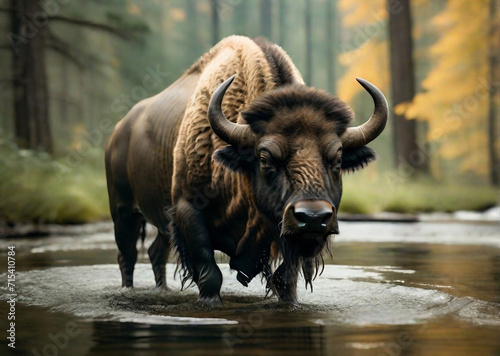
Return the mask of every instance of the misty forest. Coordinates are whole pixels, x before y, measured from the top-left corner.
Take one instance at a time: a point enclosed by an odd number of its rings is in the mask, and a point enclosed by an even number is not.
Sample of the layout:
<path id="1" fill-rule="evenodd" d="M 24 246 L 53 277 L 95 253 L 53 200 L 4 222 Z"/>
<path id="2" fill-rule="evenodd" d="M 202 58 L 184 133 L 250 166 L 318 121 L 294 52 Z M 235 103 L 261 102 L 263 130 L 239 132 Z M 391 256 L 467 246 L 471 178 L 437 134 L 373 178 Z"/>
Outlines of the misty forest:
<path id="1" fill-rule="evenodd" d="M 291 57 L 308 85 L 326 90 L 336 95 L 353 107 L 359 125 L 373 110 L 371 99 L 354 78 L 360 77 L 372 82 L 386 94 L 391 111 L 388 127 L 373 144 L 379 158 L 363 171 L 344 174 L 344 193 L 340 212 L 366 214 L 385 211 L 404 213 L 487 209 L 497 204 L 500 168 L 500 0 L 420 0 L 401 0 L 316 0 L 296 1 L 274 0 L 113 0 L 108 1 L 86 0 L 0 0 L 0 216 L 0 224 L 34 223 L 82 223 L 110 219 L 104 169 L 104 146 L 115 124 L 138 102 L 163 90 L 173 82 L 198 58 L 222 38 L 234 34 L 256 37 L 262 36 L 280 45 Z"/>

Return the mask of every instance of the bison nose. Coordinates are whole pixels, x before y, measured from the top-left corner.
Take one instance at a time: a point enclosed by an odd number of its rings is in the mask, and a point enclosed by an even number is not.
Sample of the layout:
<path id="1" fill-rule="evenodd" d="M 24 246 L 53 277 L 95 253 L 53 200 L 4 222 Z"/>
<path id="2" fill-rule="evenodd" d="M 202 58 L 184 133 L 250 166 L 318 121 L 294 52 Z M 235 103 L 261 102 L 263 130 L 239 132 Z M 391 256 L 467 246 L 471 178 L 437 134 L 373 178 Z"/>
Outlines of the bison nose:
<path id="1" fill-rule="evenodd" d="M 291 210 L 296 227 L 305 232 L 326 232 L 331 226 L 334 216 L 334 209 L 332 205 L 326 201 L 322 200 L 301 200 L 291 206 Z"/>

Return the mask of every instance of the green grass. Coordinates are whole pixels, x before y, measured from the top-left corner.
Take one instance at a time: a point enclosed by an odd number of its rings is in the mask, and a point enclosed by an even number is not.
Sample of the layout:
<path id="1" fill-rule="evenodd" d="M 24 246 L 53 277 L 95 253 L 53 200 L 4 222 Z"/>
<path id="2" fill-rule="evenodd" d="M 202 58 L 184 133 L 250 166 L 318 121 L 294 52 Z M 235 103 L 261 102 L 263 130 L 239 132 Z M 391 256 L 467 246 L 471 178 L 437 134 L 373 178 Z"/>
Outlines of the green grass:
<path id="1" fill-rule="evenodd" d="M 77 164 L 71 165 L 63 158 L 58 161 L 51 159 L 48 155 L 27 150 L 19 150 L 7 140 L 0 138 L 0 218 L 5 221 L 12 222 L 61 223 L 85 223 L 109 218 L 108 201 L 106 186 L 102 149 L 93 149 L 81 156 L 82 160 Z"/>
<path id="2" fill-rule="evenodd" d="M 81 162 L 72 166 L 67 162 L 65 156 L 58 160 L 54 160 L 44 153 L 36 153 L 26 150 L 19 150 L 8 140 L 0 138 L 0 221 L 16 222 L 57 223 L 61 224 L 90 222 L 109 218 L 108 201 L 104 169 L 103 149 L 95 148 L 83 155 Z M 386 211 L 404 213 L 432 212 L 436 211 L 479 210 L 498 204 L 499 190 L 490 186 L 456 184 L 448 185 L 427 181 L 414 182 L 402 180 L 389 184 L 386 173 L 377 173 L 373 166 L 363 171 L 344 175 L 344 191 L 340 211 L 344 213 L 359 213 L 363 214 Z"/>
<path id="3" fill-rule="evenodd" d="M 402 213 L 437 212 L 451 212 L 461 210 L 470 210 L 474 211 L 486 209 L 499 203 L 500 193 L 498 188 L 486 185 L 448 184 L 441 184 L 427 180 L 412 181 L 402 180 L 390 182 L 385 174 L 376 175 L 371 172 L 344 175 L 343 179 L 344 183 L 344 191 L 340 211 L 346 213 L 357 213 L 361 214 L 384 211 Z"/>

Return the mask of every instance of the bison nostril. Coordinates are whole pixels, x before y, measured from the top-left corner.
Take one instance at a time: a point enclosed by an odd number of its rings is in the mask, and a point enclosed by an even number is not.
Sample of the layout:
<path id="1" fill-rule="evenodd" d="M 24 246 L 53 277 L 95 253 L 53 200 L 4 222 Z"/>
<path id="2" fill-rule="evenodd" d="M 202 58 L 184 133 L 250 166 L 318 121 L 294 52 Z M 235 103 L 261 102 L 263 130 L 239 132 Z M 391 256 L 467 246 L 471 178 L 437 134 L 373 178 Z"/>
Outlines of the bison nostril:
<path id="1" fill-rule="evenodd" d="M 325 212 L 323 219 L 322 217 L 321 225 L 324 227 L 326 227 L 331 221 L 333 217 L 333 212 Z"/>
<path id="2" fill-rule="evenodd" d="M 293 214 L 297 222 L 297 225 L 300 227 L 304 227 L 307 223 L 308 220 L 307 215 L 305 212 L 300 212 L 302 211 L 297 212 L 294 208 L 293 213 Z"/>
<path id="3" fill-rule="evenodd" d="M 334 208 L 328 202 L 321 200 L 304 200 L 296 203 L 291 207 L 291 211 L 295 226 L 304 231 L 323 231 L 330 226 L 334 217 Z"/>

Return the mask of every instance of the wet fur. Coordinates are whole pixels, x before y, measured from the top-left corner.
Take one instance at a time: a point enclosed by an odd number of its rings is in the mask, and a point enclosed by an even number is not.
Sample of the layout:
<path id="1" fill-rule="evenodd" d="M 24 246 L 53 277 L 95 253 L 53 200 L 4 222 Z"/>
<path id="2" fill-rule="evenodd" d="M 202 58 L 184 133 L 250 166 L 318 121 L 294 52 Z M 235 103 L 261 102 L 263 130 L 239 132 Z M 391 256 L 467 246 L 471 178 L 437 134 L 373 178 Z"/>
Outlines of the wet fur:
<path id="1" fill-rule="evenodd" d="M 224 97 L 223 112 L 230 121 L 250 124 L 253 131 L 261 135 L 276 133 L 292 142 L 297 137 L 307 137 L 310 141 L 326 132 L 338 138 L 342 135 L 353 118 L 353 112 L 342 100 L 322 90 L 306 87 L 298 71 L 288 56 L 280 47 L 260 38 L 253 40 L 245 37 L 231 36 L 221 41 L 189 68 L 183 76 L 194 87 L 180 119 L 166 131 L 170 137 L 158 136 L 159 145 L 164 139 L 171 145 L 175 143 L 173 149 L 168 148 L 163 155 L 173 162 L 173 174 L 167 165 L 165 174 L 152 183 L 147 174 L 133 187 L 138 189 L 157 188 L 158 196 L 165 197 L 161 204 L 164 208 L 159 215 L 146 200 L 142 203 L 135 202 L 138 211 L 154 210 L 160 225 L 164 223 L 169 227 L 160 226 L 163 234 L 173 241 L 178 257 L 177 273 L 181 276 L 183 288 L 189 281 L 198 283 L 201 301 L 216 304 L 220 286 L 205 286 L 210 280 L 219 278 L 212 251 L 217 248 L 231 256 L 230 267 L 244 272 L 249 279 L 260 273 L 268 282 L 268 288 L 285 301 L 296 301 L 295 292 L 298 274 L 302 272 L 307 285 L 311 286 L 323 262 L 323 253 L 328 250 L 328 237 L 303 239 L 291 236 L 281 236 L 281 231 L 284 203 L 290 199 L 290 190 L 283 175 L 263 188 L 259 162 L 253 149 L 230 147 L 212 132 L 207 117 L 208 104 L 214 90 L 226 79 L 236 73 L 236 78 Z M 361 168 L 375 158 L 374 151 L 366 147 L 344 150 L 341 171 L 353 171 Z M 307 181 L 314 176 L 316 167 L 307 161 L 303 168 L 304 175 L 295 184 L 305 184 L 304 193 L 313 196 L 324 193 L 326 188 L 317 182 Z M 201 236 L 208 236 L 210 240 L 188 241 L 188 231 L 195 230 Z M 147 131 L 146 136 L 155 138 L 155 125 L 163 122 L 158 117 Z M 339 177 L 340 191 L 333 194 L 336 207 L 340 203 L 341 181 Z M 152 170 L 158 172 L 157 167 L 163 168 L 164 160 L 158 160 Z M 131 126 L 121 135 L 127 135 L 133 125 L 132 118 L 123 124 Z M 108 187 L 113 187 L 113 175 L 108 173 Z M 124 148 L 124 152 L 135 154 L 135 148 Z M 193 203 L 198 199 L 204 204 L 198 209 Z M 162 152 L 164 147 L 145 150 L 149 153 L 156 149 Z M 206 201 L 200 198 L 200 191 L 203 197 L 210 196 Z M 143 105 L 145 109 L 159 109 Z M 136 174 L 145 173 L 138 168 Z M 302 166 L 296 162 L 297 170 Z"/>
<path id="2" fill-rule="evenodd" d="M 194 276 L 194 269 L 189 257 L 187 244 L 176 224 L 176 198 L 181 196 L 193 198 L 193 189 L 204 189 L 211 180 L 214 192 L 220 186 L 229 187 L 233 186 L 239 191 L 250 191 L 246 194 L 251 196 L 251 187 L 242 185 L 242 177 L 252 164 L 255 157 L 251 153 L 242 159 L 241 152 L 237 152 L 220 160 L 216 158 L 217 154 L 212 158 L 212 153 L 219 147 L 229 153 L 231 149 L 218 139 L 212 132 L 205 117 L 210 95 L 220 83 L 236 71 L 239 75 L 226 95 L 223 104 L 225 115 L 232 121 L 237 121 L 240 111 L 251 104 L 259 96 L 283 85 L 296 84 L 303 84 L 302 78 L 288 57 L 281 48 L 262 39 L 252 41 L 253 45 L 246 39 L 233 36 L 220 43 L 200 59 L 198 63 L 192 66 L 189 71 L 202 71 L 202 77 L 192 101 L 192 107 L 187 110 L 180 131 L 180 140 L 182 144 L 178 143 L 174 154 L 176 163 L 182 162 L 174 170 L 182 173 L 176 175 L 174 171 L 173 193 L 174 205 L 169 210 L 170 222 L 170 232 L 179 256 L 180 266 L 178 270 L 185 282 Z M 239 54 L 241 63 L 224 64 L 222 72 L 203 72 L 206 67 L 213 68 L 219 71 L 221 67 L 215 66 L 213 61 L 218 61 L 218 52 L 224 51 L 227 46 L 243 52 Z M 262 250 L 258 263 L 260 272 L 270 271 L 269 258 L 269 248 Z M 249 197 L 250 210 L 257 211 L 251 197 Z M 186 178 L 190 182 L 189 187 L 182 183 Z M 221 195 L 231 195 L 230 191 L 222 191 Z M 245 61 L 245 56 L 252 57 Z M 190 146 L 192 141 L 197 146 Z M 225 219 L 231 219 L 230 215 Z M 270 245 L 270 241 L 265 243 Z"/>
<path id="3" fill-rule="evenodd" d="M 263 135 L 270 131 L 279 131 L 288 138 L 311 127 L 309 122 L 289 122 L 290 118 L 282 113 L 283 108 L 290 112 L 313 107 L 319 120 L 331 121 L 338 137 L 342 135 L 353 118 L 353 112 L 342 100 L 324 91 L 304 86 L 302 81 L 298 81 L 296 69 L 289 59 L 279 47 L 262 39 L 253 40 L 261 49 L 268 66 L 267 71 L 253 75 L 239 73 L 237 78 L 242 75 L 256 84 L 236 81 L 226 94 L 223 109 L 229 120 L 249 123 L 254 132 Z M 302 271 L 307 285 L 312 288 L 312 282 L 318 273 L 319 266 L 323 264 L 322 254 L 328 244 L 328 237 L 312 240 L 302 240 L 280 236 L 279 229 L 271 234 L 274 238 L 268 237 L 267 246 L 260 258 L 260 271 L 267 280 L 269 289 L 279 294 L 285 283 L 296 283 L 296 276 Z M 215 177 L 223 177 L 224 189 L 229 190 L 234 187 L 239 190 L 246 190 L 248 186 L 241 186 L 240 178 L 245 175 L 253 177 L 258 174 L 254 152 L 248 151 L 243 154 L 239 149 L 229 146 L 222 146 L 217 137 L 204 136 L 212 132 L 204 127 L 196 128 L 197 122 L 207 126 L 206 121 L 197 121 L 186 112 L 185 122 L 195 121 L 185 134 L 195 134 L 198 147 L 213 152 L 211 171 L 202 180 L 206 182 L 210 173 L 213 186 L 217 184 Z M 345 149 L 342 166 L 343 171 L 353 171 L 362 167 L 375 158 L 373 151 L 366 147 L 352 149 Z M 171 233 L 180 258 L 182 280 L 186 281 L 193 277 L 193 269 L 187 251 L 186 242 L 175 225 L 176 218 L 172 218 Z M 270 206 L 268 212 L 253 206 L 253 199 L 260 200 L 259 195 L 249 198 L 250 207 L 259 214 L 281 216 L 283 212 L 280 206 Z M 260 86 L 262 91 L 253 101 L 244 97 L 248 87 Z M 209 95 L 196 103 L 200 108 L 198 113 L 205 113 Z M 199 91 L 212 92 L 216 87 L 212 79 L 209 88 L 199 85 Z M 218 84 L 232 74 L 227 70 L 215 84 Z M 190 163 L 195 165 L 199 172 L 200 161 L 196 159 Z M 269 222 L 276 227 L 280 224 L 280 220 Z M 192 192 L 183 190 L 182 194 L 189 196 Z M 250 226 L 247 235 L 257 228 Z M 195 179 L 187 177 L 193 184 Z M 175 204 L 171 211 L 175 215 Z M 275 247 L 274 253 L 271 248 L 272 243 Z M 257 194 L 251 188 L 252 195 Z"/>

